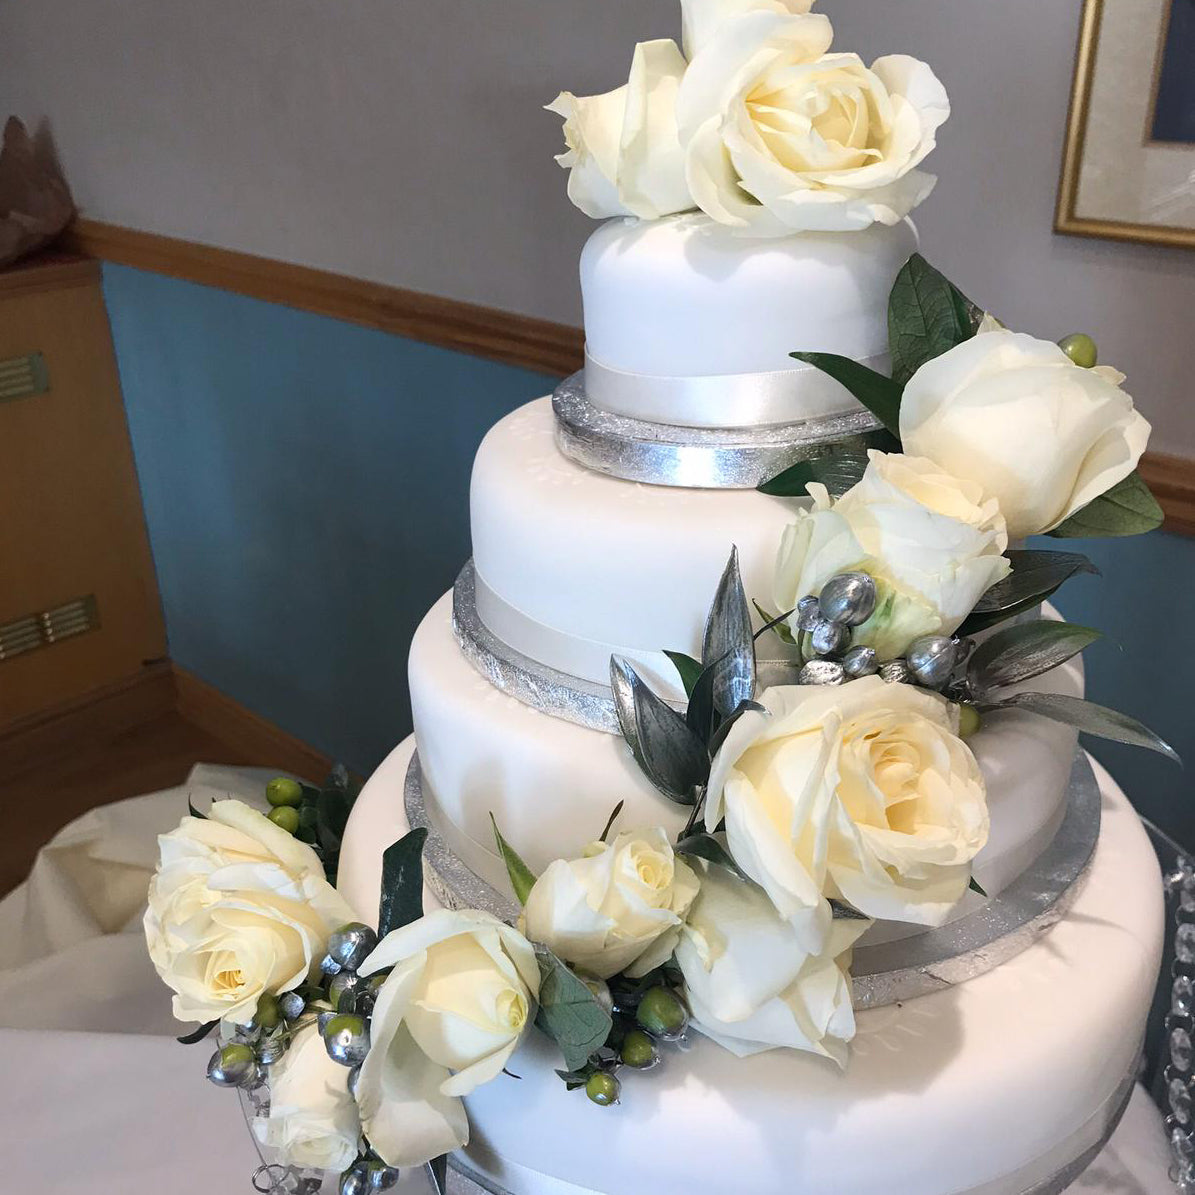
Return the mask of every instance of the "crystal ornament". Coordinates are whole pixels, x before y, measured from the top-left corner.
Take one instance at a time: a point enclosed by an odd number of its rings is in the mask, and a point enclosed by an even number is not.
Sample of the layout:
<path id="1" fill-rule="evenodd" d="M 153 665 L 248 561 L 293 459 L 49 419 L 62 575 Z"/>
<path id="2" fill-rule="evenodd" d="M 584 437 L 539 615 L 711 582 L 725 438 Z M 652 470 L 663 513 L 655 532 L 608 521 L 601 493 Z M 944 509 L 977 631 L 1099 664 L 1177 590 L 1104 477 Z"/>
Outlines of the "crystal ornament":
<path id="1" fill-rule="evenodd" d="M 1195 922 L 1185 922 L 1179 925 L 1176 933 L 1175 946 L 1176 956 L 1181 963 L 1188 964 L 1195 963 Z"/>
<path id="2" fill-rule="evenodd" d="M 1171 1011 L 1174 1015 L 1182 1017 L 1190 1017 L 1195 1003 L 1195 983 L 1190 976 L 1180 974 L 1175 977 L 1172 989 L 1172 1000 Z"/>

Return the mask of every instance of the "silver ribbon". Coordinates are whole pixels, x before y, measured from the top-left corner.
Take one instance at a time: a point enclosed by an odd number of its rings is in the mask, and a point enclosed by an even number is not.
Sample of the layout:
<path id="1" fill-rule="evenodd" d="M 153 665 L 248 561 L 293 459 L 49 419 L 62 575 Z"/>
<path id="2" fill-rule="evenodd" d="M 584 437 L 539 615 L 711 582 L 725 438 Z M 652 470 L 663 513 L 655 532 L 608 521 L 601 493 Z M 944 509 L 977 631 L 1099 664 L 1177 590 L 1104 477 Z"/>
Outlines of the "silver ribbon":
<path id="1" fill-rule="evenodd" d="M 633 418 L 599 408 L 588 396 L 582 372 L 565 380 L 553 395 L 557 445 L 564 455 L 591 470 L 622 479 L 659 485 L 692 488 L 753 488 L 797 462 L 825 455 L 833 445 L 871 446 L 881 425 L 875 417 L 856 403 L 847 411 L 791 423 L 739 428 L 682 426 Z"/>
<path id="2" fill-rule="evenodd" d="M 855 1008 L 861 1010 L 886 1006 L 942 990 L 984 974 L 1026 950 L 1065 915 L 1081 892 L 1100 831 L 1101 811 L 1099 786 L 1085 753 L 1077 751 L 1068 787 L 1066 814 L 1054 839 L 1030 867 L 1003 891 L 976 910 L 944 926 L 891 942 L 855 948 L 852 969 Z M 406 777 L 404 793 L 405 810 L 411 827 L 429 829 L 424 855 L 427 884 L 445 907 L 481 909 L 503 920 L 516 919 L 519 911 L 514 902 L 481 879 L 463 862 L 430 819 L 418 753 L 414 754 Z"/>
<path id="3" fill-rule="evenodd" d="M 586 352 L 584 387 L 591 402 L 600 409 L 637 420 L 677 426 L 722 429 L 797 423 L 858 410 L 857 402 L 842 385 L 811 364 L 778 371 L 697 377 L 645 375 L 625 372 L 600 363 Z M 888 366 L 887 355 L 865 359 L 862 363 L 880 372 Z"/>

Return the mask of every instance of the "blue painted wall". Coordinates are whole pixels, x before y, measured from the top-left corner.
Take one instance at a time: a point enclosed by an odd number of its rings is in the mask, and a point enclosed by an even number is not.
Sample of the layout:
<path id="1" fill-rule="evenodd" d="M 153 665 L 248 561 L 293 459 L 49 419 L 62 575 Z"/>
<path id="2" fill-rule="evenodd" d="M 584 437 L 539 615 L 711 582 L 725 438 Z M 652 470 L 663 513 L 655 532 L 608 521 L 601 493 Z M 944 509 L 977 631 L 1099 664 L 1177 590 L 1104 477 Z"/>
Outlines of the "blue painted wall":
<path id="1" fill-rule="evenodd" d="M 237 700 L 361 772 L 368 772 L 410 728 L 405 672 L 408 642 L 423 613 L 448 588 L 469 551 L 467 484 L 473 455 L 487 428 L 510 409 L 552 388 L 549 378 L 316 316 L 137 271 L 109 266 L 105 285 L 173 658 Z M 1105 574 L 1071 581 L 1058 600 L 1069 619 L 1109 631 L 1109 639 L 1088 651 L 1089 696 L 1147 720 L 1195 764 L 1195 725 L 1189 675 L 1195 668 L 1195 625 L 1189 613 L 1195 588 L 1195 540 L 1156 534 L 1138 539 L 1075 543 Z M 1178 767 L 1142 751 L 1094 743 L 1095 754 L 1116 772 L 1142 811 L 1195 844 L 1195 795 Z"/>
<path id="2" fill-rule="evenodd" d="M 173 659 L 248 707 L 365 774 L 411 729 L 405 663 L 410 638 L 427 608 L 448 589 L 469 552 L 468 487 L 471 462 L 484 432 L 507 411 L 551 389 L 553 382 L 535 374 L 256 300 L 121 267 L 107 267 L 103 277 Z"/>

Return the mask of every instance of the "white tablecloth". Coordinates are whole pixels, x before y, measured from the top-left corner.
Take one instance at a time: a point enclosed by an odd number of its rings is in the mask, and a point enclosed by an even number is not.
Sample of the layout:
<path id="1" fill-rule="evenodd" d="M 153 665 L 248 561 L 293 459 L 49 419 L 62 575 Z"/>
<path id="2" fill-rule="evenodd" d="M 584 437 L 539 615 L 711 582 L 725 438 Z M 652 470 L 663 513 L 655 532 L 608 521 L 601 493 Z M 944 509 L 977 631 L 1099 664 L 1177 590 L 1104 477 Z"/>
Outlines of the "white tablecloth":
<path id="1" fill-rule="evenodd" d="M 189 795 L 201 809 L 212 799 L 232 795 L 260 804 L 267 772 L 199 766 L 185 786 L 99 808 L 66 827 L 41 851 L 27 882 L 0 901 L 0 1054 L 5 1082 L 0 1083 L 0 1123 L 3 1127 L 0 1190 L 43 1195 L 228 1195 L 251 1191 L 250 1178 L 259 1162 L 235 1096 L 203 1081 L 209 1043 L 184 1048 L 173 1040 L 182 1028 L 171 1016 L 169 993 L 152 971 L 140 932 L 145 892 L 157 856 L 156 836 L 177 826 Z M 1119 1131 L 1070 1195 L 1173 1195 L 1161 1117 L 1143 1090 L 1138 1089 Z M 419 1173 L 406 1175 L 396 1195 L 418 1195 L 431 1189 Z"/>

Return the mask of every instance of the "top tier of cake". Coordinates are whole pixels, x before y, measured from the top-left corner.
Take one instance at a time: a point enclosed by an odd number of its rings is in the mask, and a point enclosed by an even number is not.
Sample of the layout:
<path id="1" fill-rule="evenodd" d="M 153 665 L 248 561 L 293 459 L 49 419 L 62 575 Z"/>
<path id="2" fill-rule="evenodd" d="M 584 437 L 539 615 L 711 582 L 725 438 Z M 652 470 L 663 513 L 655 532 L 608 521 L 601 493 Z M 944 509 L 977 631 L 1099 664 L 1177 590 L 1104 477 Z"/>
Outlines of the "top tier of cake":
<path id="1" fill-rule="evenodd" d="M 888 338 L 887 305 L 894 280 L 917 247 L 917 234 L 910 221 L 848 233 L 806 233 L 778 239 L 747 239 L 699 214 L 652 221 L 613 219 L 594 232 L 582 255 L 581 274 L 587 347 L 586 393 L 595 406 L 630 418 L 691 427 L 746 427 L 790 423 L 859 409 L 849 392 L 826 375 L 789 357 L 793 351 L 837 353 L 886 371 Z"/>

